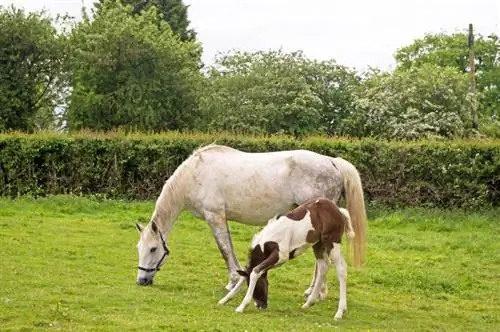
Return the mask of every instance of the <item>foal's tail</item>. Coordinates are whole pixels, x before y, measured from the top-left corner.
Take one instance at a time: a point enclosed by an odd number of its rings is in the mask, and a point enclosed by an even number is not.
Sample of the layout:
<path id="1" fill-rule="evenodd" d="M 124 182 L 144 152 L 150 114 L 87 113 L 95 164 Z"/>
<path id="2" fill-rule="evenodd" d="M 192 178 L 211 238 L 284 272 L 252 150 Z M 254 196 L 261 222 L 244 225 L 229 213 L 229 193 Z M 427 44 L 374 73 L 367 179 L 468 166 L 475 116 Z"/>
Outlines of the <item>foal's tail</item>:
<path id="1" fill-rule="evenodd" d="M 366 214 L 362 184 L 358 171 L 351 163 L 341 158 L 337 157 L 338 158 L 332 158 L 334 165 L 339 169 L 343 176 L 344 180 L 344 188 L 346 204 L 347 209 L 350 215 L 355 234 L 353 241 L 353 254 L 353 265 L 360 268 L 363 264 L 365 259 L 366 235 L 367 222 L 366 221 Z"/>

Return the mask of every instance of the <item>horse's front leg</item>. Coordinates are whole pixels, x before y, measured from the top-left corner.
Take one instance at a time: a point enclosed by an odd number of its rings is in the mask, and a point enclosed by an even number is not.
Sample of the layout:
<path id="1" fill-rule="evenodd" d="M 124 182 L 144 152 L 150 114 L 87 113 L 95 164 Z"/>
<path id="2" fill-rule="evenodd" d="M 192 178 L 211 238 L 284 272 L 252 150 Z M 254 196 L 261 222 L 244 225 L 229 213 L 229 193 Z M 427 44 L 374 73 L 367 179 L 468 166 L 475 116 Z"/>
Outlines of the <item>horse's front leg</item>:
<path id="1" fill-rule="evenodd" d="M 229 230 L 227 222 L 225 218 L 225 214 L 223 213 L 208 213 L 204 215 L 210 227 L 218 247 L 226 263 L 229 276 L 229 281 L 225 288 L 230 291 L 237 283 L 240 277 L 236 271 L 241 268 L 235 255 Z"/>

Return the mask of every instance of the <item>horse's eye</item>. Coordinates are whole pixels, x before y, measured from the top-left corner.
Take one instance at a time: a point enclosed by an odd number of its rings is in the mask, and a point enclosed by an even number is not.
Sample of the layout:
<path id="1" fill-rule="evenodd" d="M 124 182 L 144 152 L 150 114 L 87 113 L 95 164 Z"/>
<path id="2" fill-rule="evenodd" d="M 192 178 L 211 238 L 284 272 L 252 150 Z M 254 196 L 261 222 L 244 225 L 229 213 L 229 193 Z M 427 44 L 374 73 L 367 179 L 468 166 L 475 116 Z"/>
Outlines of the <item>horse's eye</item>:
<path id="1" fill-rule="evenodd" d="M 157 247 L 154 247 L 150 249 L 150 253 L 154 253 L 157 249 Z"/>

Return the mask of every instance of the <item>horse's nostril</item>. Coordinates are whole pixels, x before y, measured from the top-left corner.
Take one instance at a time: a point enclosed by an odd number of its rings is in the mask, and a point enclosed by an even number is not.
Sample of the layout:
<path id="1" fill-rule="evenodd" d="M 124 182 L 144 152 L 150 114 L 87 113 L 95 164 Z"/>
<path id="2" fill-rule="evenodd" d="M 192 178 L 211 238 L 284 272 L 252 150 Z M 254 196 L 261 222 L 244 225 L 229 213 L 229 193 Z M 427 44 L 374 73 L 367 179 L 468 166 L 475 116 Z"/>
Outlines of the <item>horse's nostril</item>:
<path id="1" fill-rule="evenodd" d="M 148 285 L 152 283 L 152 280 L 148 280 L 147 278 L 140 278 L 137 280 L 137 284 L 140 285 Z"/>

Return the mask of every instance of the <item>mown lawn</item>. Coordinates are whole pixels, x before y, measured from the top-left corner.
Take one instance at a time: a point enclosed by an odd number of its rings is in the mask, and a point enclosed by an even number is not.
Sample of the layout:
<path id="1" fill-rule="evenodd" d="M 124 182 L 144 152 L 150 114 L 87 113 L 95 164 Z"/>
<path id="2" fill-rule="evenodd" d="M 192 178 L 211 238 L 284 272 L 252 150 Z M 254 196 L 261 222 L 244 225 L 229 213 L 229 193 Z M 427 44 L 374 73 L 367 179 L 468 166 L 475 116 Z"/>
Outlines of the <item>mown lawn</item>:
<path id="1" fill-rule="evenodd" d="M 239 331 L 302 331 L 339 329 L 343 330 L 452 331 L 500 331 L 500 210 L 470 212 L 415 209 L 399 210 L 369 210 L 369 241 L 366 267 L 359 271 L 350 269 L 348 280 L 348 311 L 341 322 L 333 322 L 333 315 L 337 305 L 338 291 L 334 268 L 329 273 L 329 298 L 307 310 L 301 310 L 302 294 L 310 282 L 313 266 L 312 253 L 303 256 L 270 273 L 270 301 L 268 310 L 259 313 L 252 304 L 242 315 L 233 311 L 242 299 L 243 292 L 226 306 L 217 306 L 217 302 L 225 293 L 223 287 L 227 281 L 225 266 L 207 225 L 187 214 L 182 214 L 169 239 L 171 258 L 158 274 L 152 287 L 135 286 L 137 258 L 135 245 L 138 238 L 134 225 L 138 218 L 149 218 L 154 202 L 101 201 L 94 199 L 59 196 L 40 199 L 0 200 L 0 330 L 54 329 L 67 331 L 102 330 Z M 257 228 L 231 223 L 233 238 L 241 262 L 245 262 L 248 245 Z"/>

